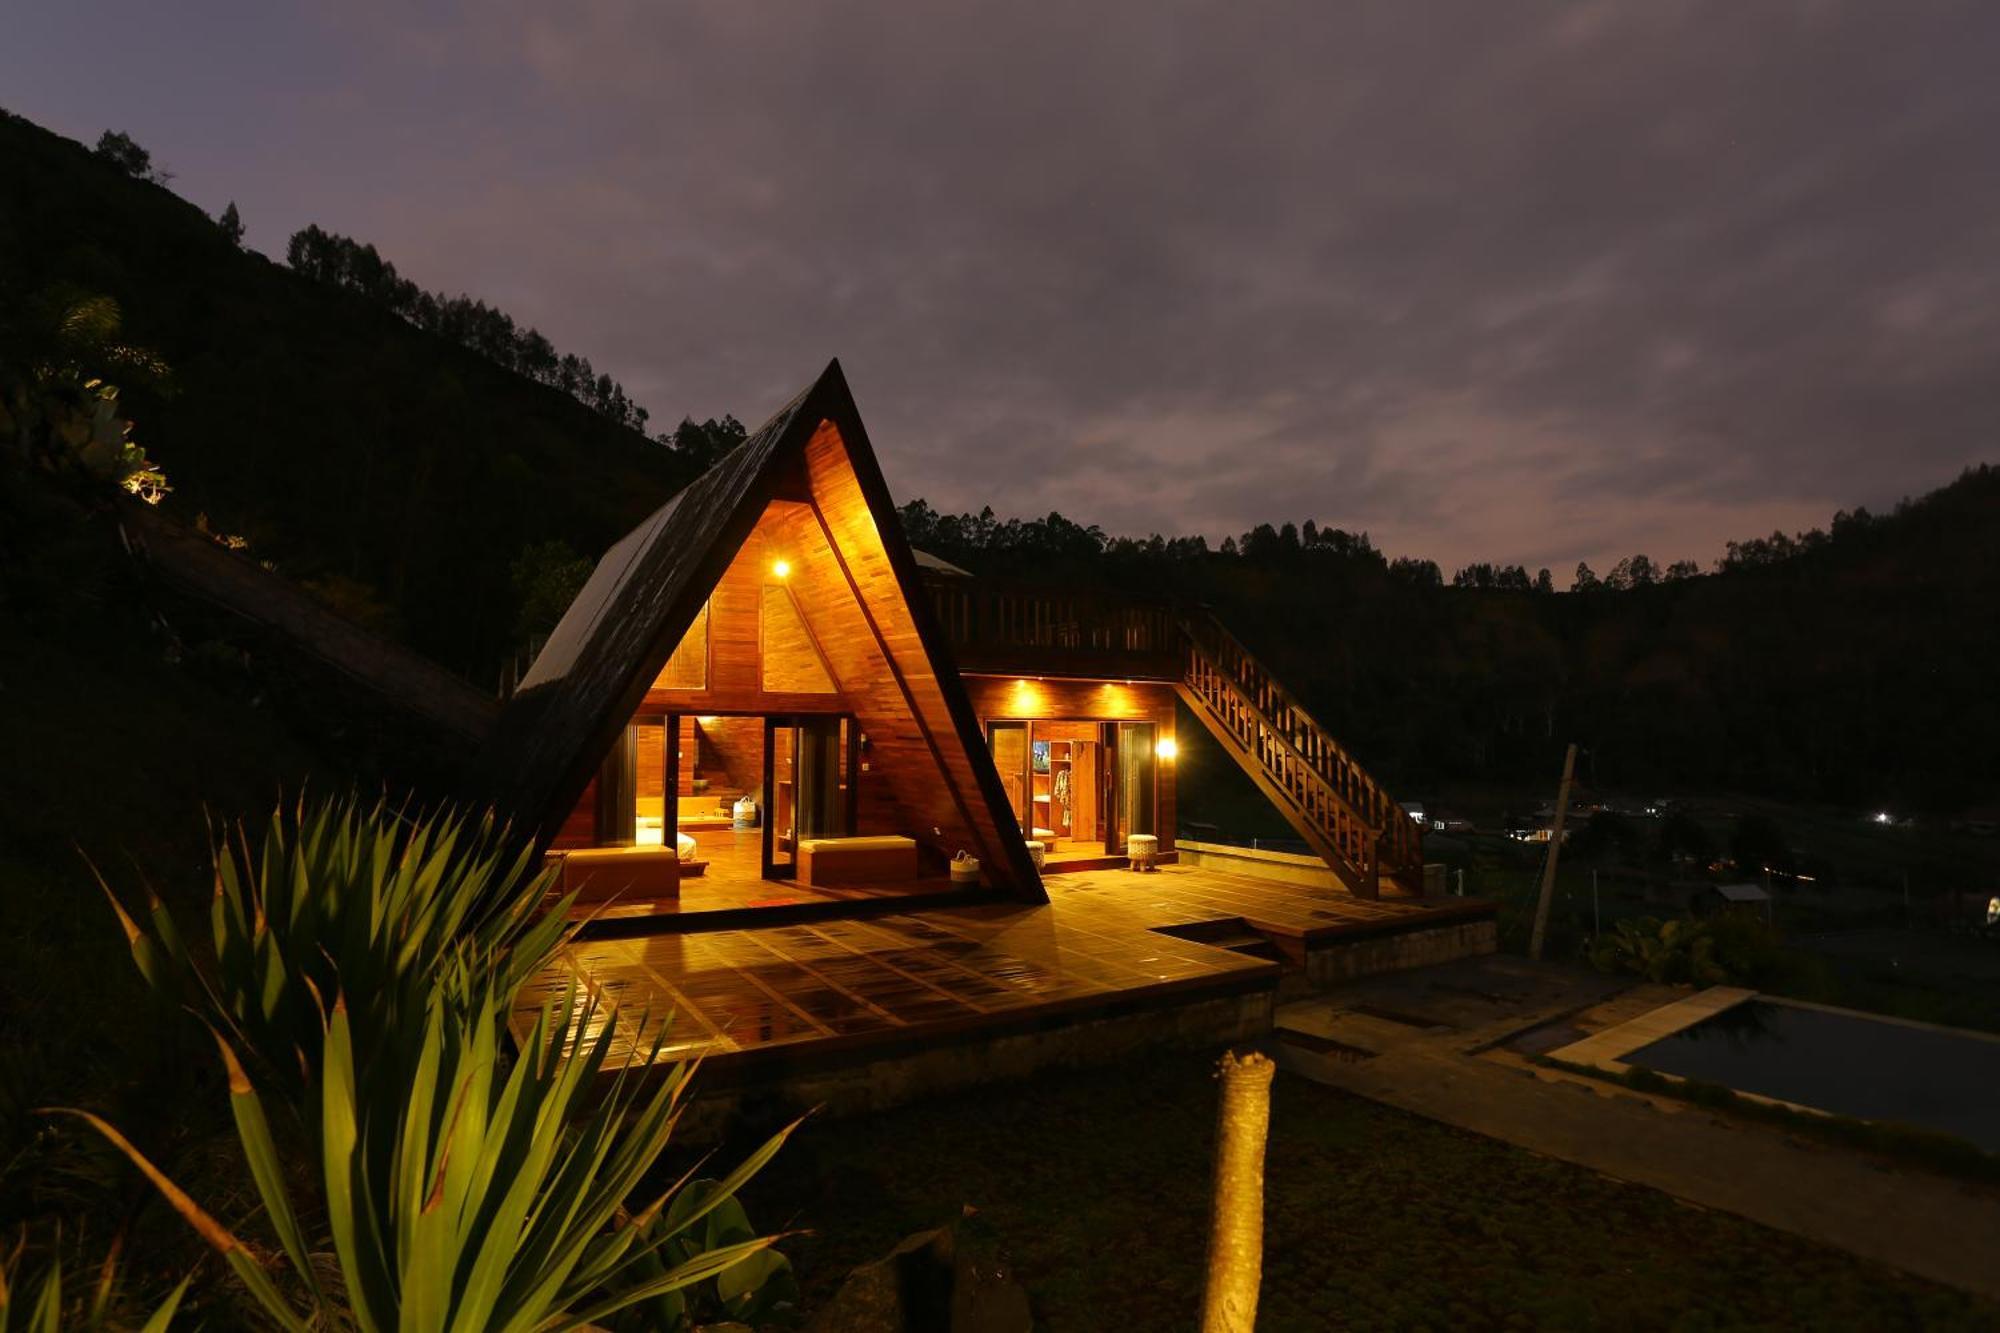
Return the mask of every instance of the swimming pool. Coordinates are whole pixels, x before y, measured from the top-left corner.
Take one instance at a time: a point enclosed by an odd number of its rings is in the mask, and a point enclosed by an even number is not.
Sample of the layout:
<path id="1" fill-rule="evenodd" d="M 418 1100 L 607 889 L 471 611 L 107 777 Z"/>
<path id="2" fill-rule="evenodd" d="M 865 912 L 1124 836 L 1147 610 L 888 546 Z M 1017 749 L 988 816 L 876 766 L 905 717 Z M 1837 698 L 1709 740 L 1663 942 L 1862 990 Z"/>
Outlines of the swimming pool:
<path id="1" fill-rule="evenodd" d="M 1852 1117 L 1898 1122 L 1960 1137 L 1992 1152 L 2000 1152 L 2000 1038 L 1757 996 L 1734 1005 L 1618 1057 L 1623 1063 Z"/>

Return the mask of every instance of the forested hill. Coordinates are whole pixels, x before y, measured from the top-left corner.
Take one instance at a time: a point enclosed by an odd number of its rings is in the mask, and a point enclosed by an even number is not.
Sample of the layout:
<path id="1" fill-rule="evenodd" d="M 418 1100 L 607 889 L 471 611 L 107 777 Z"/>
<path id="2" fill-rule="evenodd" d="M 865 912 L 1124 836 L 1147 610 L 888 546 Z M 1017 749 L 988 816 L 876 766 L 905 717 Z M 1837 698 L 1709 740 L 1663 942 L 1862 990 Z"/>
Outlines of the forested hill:
<path id="1" fill-rule="evenodd" d="M 683 457 L 552 387 L 531 380 L 413 324 L 362 294 L 314 281 L 240 247 L 218 222 L 164 188 L 27 121 L 0 112 L 0 305 L 20 310 L 59 294 L 112 296 L 122 309 L 125 340 L 154 351 L 170 370 L 164 388 L 124 385 L 123 401 L 141 442 L 172 482 L 168 511 L 250 539 L 250 551 L 349 611 L 389 629 L 451 668 L 486 681 L 517 642 L 521 598 L 509 570 L 524 549 L 553 540 L 594 556 L 693 475 Z"/>
<path id="2" fill-rule="evenodd" d="M 1426 561 L 1385 559 L 1364 537 L 1333 530 L 1263 527 L 1215 552 L 1197 539 L 1114 540 L 1056 516 L 1028 523 L 938 514 L 919 502 L 903 512 L 913 542 L 977 573 L 1065 578 L 1154 595 L 1165 589 L 1212 606 L 1326 723 L 1401 791 L 1418 794 L 1450 781 L 1548 782 L 1569 740 L 1588 747 L 1585 772 L 1601 787 L 1744 791 L 1838 802 L 1955 811 L 2000 799 L 2000 689 L 2000 468 L 1978 467 L 1953 484 L 1884 515 L 1839 514 L 1828 531 L 1736 542 L 1714 572 L 1576 592 L 1537 592 L 1524 574 L 1507 587 L 1449 586 Z"/>
<path id="3" fill-rule="evenodd" d="M 1570 739 L 1589 747 L 1586 771 L 1601 787 L 1734 787 L 1771 794 L 1954 810 L 2000 799 L 2000 690 L 2000 472 L 1984 468 L 1889 515 L 1840 514 L 1826 534 L 1739 542 L 1717 573 L 1629 559 L 1593 590 L 1562 593 L 1522 570 L 1474 566 L 1452 587 L 1427 560 L 1387 560 L 1363 538 L 1332 530 L 1264 526 L 1215 552 L 1196 540 L 1117 541 L 1055 516 L 1029 524 L 906 509 L 914 542 L 972 570 L 1176 594 L 1212 605 L 1359 755 L 1405 793 L 1453 780 L 1545 781 Z M 111 296 L 123 309 L 123 340 L 154 351 L 170 370 L 164 386 L 127 385 L 122 407 L 173 486 L 169 511 L 249 539 L 252 554 L 457 671 L 488 683 L 537 615 L 546 624 L 596 556 L 744 432 L 732 417 L 651 439 L 581 402 L 561 371 L 538 382 L 453 339 L 418 327 L 427 297 L 383 268 L 389 300 L 350 272 L 367 247 L 322 235 L 339 272 L 313 279 L 240 248 L 234 234 L 133 167 L 0 112 L 0 324 L 79 296 Z M 512 576 L 525 552 L 540 556 L 526 588 Z"/>

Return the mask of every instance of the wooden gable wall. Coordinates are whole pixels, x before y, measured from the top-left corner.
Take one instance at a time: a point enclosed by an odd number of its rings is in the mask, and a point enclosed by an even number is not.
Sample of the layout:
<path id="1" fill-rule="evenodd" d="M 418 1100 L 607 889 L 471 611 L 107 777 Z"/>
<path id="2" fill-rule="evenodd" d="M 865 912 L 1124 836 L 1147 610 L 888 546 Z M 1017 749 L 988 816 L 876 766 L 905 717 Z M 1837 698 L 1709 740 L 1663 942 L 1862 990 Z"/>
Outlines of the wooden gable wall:
<path id="1" fill-rule="evenodd" d="M 1021 837 L 1003 803 L 999 811 L 1009 822 L 1003 831 L 993 805 L 982 794 L 970 747 L 984 760 L 983 741 L 961 733 L 838 427 L 824 419 L 805 445 L 805 472 L 813 509 L 829 558 L 802 571 L 814 590 L 808 606 L 834 605 L 836 584 L 844 584 L 850 594 L 838 602 L 853 613 L 839 633 L 824 633 L 821 640 L 837 675 L 858 699 L 864 686 L 876 716 L 900 718 L 899 726 L 879 732 L 863 723 L 870 736 L 872 772 L 905 774 L 889 784 L 912 830 L 926 835 L 941 828 L 947 849 L 966 848 L 1000 874 L 1008 874 L 1008 840 L 1018 847 Z M 923 597 L 922 589 L 910 588 L 909 596 Z"/>
<path id="2" fill-rule="evenodd" d="M 813 644 L 785 634 L 766 644 L 763 629 L 764 599 L 774 591 L 797 601 L 809 635 L 816 634 L 813 609 L 797 596 L 797 571 L 805 562 L 789 535 L 802 521 L 810 522 L 811 506 L 797 501 L 773 500 L 710 594 L 705 622 L 708 638 L 706 685 L 703 689 L 670 689 L 671 669 L 665 667 L 646 694 L 645 709 L 711 714 L 738 712 L 781 713 L 816 713 L 848 711 L 837 679 L 832 690 L 799 688 L 765 689 L 767 678 L 804 684 L 827 677 L 827 664 Z M 779 580 L 772 567 L 780 558 L 789 562 L 795 571 L 791 578 Z M 699 635 L 704 622 L 698 621 L 692 633 Z"/>
<path id="3" fill-rule="evenodd" d="M 948 855 L 962 848 L 999 865 L 999 832 L 992 820 L 968 817 L 966 805 L 978 801 L 975 779 L 860 489 L 855 485 L 837 429 L 826 422 L 808 447 L 809 500 L 773 499 L 711 593 L 705 623 L 708 639 L 706 685 L 700 689 L 665 688 L 675 673 L 671 663 L 648 690 L 643 711 L 702 715 L 741 713 L 850 713 L 868 742 L 858 791 L 857 833 L 906 833 Z M 764 634 L 763 604 L 776 590 L 792 599 L 807 631 L 807 641 Z M 588 843 L 596 806 L 593 780 L 564 824 L 557 846 Z M 831 676 L 832 691 L 769 690 L 769 680 L 808 681 Z M 761 724 L 723 716 L 716 725 L 754 728 Z M 781 580 L 773 568 L 782 559 L 791 571 Z M 789 654 L 783 661 L 766 661 L 773 650 Z"/>

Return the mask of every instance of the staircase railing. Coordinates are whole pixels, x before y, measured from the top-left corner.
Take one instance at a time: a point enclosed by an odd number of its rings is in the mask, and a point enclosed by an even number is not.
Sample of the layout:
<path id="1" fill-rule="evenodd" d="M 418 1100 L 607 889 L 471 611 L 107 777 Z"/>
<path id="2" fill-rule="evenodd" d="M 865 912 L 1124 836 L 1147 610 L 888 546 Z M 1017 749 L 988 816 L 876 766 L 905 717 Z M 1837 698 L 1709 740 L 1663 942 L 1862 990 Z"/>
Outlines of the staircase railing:
<path id="1" fill-rule="evenodd" d="M 1318 848 L 1359 894 L 1372 895 L 1382 873 L 1420 884 L 1422 860 L 1420 828 L 1394 800 L 1229 631 L 1211 616 L 1202 613 L 1181 620 L 1187 646 L 1185 688 L 1281 792 L 1326 845 Z"/>

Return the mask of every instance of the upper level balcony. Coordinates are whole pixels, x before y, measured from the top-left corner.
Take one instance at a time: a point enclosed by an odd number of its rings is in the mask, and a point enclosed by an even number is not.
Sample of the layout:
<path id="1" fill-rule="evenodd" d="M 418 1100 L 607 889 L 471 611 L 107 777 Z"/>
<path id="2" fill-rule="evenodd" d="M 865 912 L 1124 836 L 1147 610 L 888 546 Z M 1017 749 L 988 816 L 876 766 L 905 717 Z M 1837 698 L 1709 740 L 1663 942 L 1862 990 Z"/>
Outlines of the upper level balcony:
<path id="1" fill-rule="evenodd" d="M 1186 670 L 1185 639 L 1172 603 L 1094 590 L 1070 591 L 1048 585 L 967 576 L 926 568 L 922 576 L 935 614 L 961 670 L 973 673 L 1078 677 L 1100 679 L 1179 681 Z"/>

